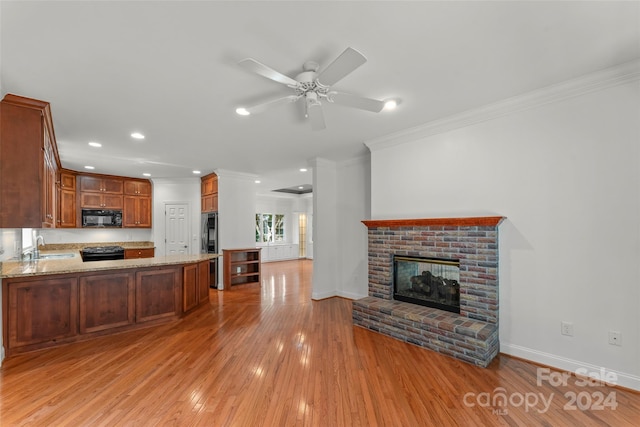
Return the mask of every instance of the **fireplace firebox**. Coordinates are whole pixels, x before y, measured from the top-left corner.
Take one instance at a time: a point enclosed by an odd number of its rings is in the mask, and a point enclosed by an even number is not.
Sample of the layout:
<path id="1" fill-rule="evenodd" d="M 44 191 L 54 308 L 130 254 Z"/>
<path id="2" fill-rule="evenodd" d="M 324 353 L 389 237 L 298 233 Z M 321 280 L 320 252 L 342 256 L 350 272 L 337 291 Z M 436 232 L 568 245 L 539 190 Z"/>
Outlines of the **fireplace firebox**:
<path id="1" fill-rule="evenodd" d="M 435 308 L 460 314 L 460 260 L 409 256 L 393 255 L 393 298 L 397 300 Z"/>

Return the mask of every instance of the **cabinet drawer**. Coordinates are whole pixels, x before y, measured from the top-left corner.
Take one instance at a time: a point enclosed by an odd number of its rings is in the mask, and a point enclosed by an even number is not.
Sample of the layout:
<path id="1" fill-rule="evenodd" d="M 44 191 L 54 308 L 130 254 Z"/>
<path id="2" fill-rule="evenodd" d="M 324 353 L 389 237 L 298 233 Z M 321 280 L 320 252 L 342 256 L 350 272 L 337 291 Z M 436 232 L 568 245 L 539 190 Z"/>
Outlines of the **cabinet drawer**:
<path id="1" fill-rule="evenodd" d="M 125 249 L 125 259 L 147 258 L 151 258 L 154 257 L 155 249 L 153 248 L 145 248 L 141 249 Z"/>

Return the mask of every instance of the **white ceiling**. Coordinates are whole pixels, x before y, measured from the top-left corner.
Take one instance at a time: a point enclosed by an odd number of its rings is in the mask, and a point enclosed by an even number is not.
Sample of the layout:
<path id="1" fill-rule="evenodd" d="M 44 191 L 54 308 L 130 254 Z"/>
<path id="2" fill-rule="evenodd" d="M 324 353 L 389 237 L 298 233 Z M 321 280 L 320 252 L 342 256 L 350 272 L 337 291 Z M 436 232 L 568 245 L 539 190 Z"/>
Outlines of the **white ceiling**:
<path id="1" fill-rule="evenodd" d="M 95 166 L 94 172 L 138 177 L 146 171 L 156 178 L 190 177 L 194 168 L 206 173 L 217 169 L 282 178 L 277 187 L 311 183 L 311 174 L 299 175 L 298 169 L 317 157 L 339 161 L 367 153 L 362 142 L 625 62 L 640 58 L 640 3 L 636 1 L 558 2 L 300 1 L 296 2 L 198 1 L 60 2 L 0 1 L 0 87 L 3 94 L 12 93 L 50 102 L 63 167 L 80 170 L 87 164 Z M 378 99 L 399 98 L 402 102 L 394 112 L 371 113 L 334 104 L 323 105 L 327 130 L 313 131 L 295 104 L 283 105 L 258 115 L 239 117 L 234 108 L 291 94 L 289 88 L 241 69 L 236 62 L 250 56 L 293 78 L 308 59 L 325 66 L 350 45 L 367 56 L 368 62 L 335 85 L 334 89 Z M 134 130 L 146 134 L 142 143 L 128 137 Z M 104 147 L 95 150 L 86 143 L 98 140 Z"/>

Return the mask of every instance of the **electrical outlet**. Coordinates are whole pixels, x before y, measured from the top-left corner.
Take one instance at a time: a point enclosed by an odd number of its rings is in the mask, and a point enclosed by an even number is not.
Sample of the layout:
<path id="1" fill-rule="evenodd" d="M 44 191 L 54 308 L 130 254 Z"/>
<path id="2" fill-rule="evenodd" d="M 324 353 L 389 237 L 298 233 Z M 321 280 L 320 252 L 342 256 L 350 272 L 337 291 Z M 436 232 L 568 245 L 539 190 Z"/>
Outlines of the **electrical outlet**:
<path id="1" fill-rule="evenodd" d="M 609 344 L 614 345 L 620 346 L 622 345 L 621 340 L 621 332 L 617 331 L 609 331 Z"/>
<path id="2" fill-rule="evenodd" d="M 565 321 L 561 321 L 561 334 L 564 335 L 569 336 L 573 336 L 573 323 Z"/>

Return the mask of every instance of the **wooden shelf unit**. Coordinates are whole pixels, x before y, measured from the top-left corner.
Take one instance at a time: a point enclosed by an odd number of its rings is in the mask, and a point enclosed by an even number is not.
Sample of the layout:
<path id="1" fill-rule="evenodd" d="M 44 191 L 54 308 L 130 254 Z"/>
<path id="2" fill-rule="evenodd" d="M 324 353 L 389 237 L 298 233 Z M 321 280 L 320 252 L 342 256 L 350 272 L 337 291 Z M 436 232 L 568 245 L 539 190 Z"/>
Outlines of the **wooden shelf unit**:
<path id="1" fill-rule="evenodd" d="M 247 248 L 245 249 L 223 249 L 223 270 L 224 290 L 228 290 L 238 285 L 261 284 L 261 248 Z"/>

